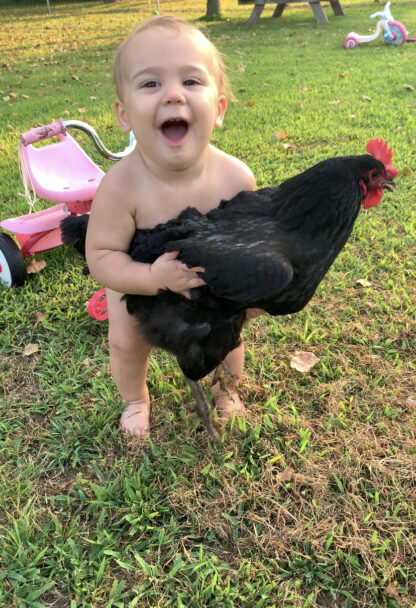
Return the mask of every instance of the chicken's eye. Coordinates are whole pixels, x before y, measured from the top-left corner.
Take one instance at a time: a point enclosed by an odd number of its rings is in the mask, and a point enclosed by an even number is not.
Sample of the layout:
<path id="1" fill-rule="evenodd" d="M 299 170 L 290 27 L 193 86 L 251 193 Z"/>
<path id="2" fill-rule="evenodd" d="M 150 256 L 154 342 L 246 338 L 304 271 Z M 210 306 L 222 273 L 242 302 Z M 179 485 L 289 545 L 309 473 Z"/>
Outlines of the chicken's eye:
<path id="1" fill-rule="evenodd" d="M 371 175 L 372 179 L 376 179 L 380 176 L 380 172 L 378 170 L 374 170 Z"/>

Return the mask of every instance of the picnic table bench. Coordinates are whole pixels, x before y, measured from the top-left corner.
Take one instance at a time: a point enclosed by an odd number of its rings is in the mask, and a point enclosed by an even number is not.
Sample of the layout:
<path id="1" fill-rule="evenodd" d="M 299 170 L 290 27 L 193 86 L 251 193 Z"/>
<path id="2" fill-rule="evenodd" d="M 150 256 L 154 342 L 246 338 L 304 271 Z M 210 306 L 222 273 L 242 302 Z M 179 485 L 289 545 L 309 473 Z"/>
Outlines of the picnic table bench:
<path id="1" fill-rule="evenodd" d="M 328 23 L 328 19 L 326 16 L 320 3 L 323 0 L 238 0 L 238 5 L 254 5 L 252 12 L 248 20 L 248 24 L 252 25 L 256 24 L 266 4 L 277 4 L 272 17 L 280 17 L 288 3 L 308 3 L 310 6 L 313 12 L 317 22 L 321 24 Z M 340 16 L 344 15 L 344 13 L 339 0 L 328 0 L 336 16 Z"/>

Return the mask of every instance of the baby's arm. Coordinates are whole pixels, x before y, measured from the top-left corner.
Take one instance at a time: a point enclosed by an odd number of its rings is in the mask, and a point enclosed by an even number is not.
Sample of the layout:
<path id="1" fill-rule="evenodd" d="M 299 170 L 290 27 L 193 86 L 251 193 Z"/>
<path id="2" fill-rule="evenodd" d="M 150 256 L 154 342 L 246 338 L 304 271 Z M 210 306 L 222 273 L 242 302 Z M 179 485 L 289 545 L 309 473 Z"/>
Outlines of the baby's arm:
<path id="1" fill-rule="evenodd" d="M 120 196 L 122 189 L 110 171 L 103 179 L 94 199 L 89 222 L 86 241 L 86 257 L 91 274 L 96 281 L 113 290 L 122 293 L 149 295 L 155 295 L 159 289 L 169 289 L 173 291 L 187 293 L 190 288 L 205 284 L 197 274 L 202 268 L 190 269 L 176 259 L 177 252 L 165 253 L 152 264 L 133 261 L 127 252 L 136 229 L 135 216 L 135 208 Z"/>

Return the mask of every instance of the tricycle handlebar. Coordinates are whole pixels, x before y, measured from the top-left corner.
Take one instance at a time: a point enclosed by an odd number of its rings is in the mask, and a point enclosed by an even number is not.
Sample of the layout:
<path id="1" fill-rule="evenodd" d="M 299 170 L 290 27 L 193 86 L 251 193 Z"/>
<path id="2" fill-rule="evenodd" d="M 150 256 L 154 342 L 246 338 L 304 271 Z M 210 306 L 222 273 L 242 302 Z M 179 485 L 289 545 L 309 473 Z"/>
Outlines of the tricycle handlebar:
<path id="1" fill-rule="evenodd" d="M 35 143 L 44 139 L 55 136 L 59 134 L 65 134 L 66 128 L 61 118 L 56 121 L 50 124 L 34 128 L 20 135 L 22 143 L 26 146 L 30 144 Z"/>
<path id="2" fill-rule="evenodd" d="M 24 146 L 61 134 L 65 134 L 67 130 L 74 128 L 82 131 L 89 136 L 95 148 L 104 158 L 116 161 L 128 155 L 134 149 L 136 142 L 133 135 L 131 133 L 129 144 L 123 151 L 116 153 L 109 151 L 104 145 L 95 130 L 89 125 L 83 121 L 73 120 L 63 121 L 59 118 L 56 122 L 43 126 L 32 129 L 25 133 L 21 134 L 21 140 Z"/>

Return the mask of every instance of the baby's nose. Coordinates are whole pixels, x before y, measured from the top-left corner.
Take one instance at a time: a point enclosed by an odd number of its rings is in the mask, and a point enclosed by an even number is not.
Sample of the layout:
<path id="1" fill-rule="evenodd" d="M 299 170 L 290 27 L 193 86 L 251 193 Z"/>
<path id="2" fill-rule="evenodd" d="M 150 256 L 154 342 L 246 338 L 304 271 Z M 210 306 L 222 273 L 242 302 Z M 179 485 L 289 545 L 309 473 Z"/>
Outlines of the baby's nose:
<path id="1" fill-rule="evenodd" d="M 184 103 L 185 97 L 182 88 L 179 84 L 173 83 L 167 87 L 164 103 L 166 104 L 177 103 Z"/>

